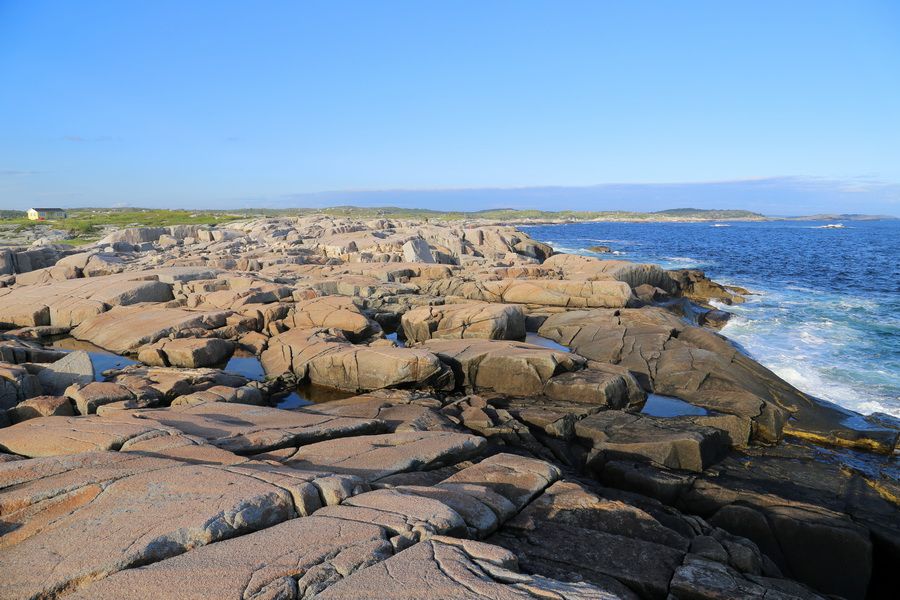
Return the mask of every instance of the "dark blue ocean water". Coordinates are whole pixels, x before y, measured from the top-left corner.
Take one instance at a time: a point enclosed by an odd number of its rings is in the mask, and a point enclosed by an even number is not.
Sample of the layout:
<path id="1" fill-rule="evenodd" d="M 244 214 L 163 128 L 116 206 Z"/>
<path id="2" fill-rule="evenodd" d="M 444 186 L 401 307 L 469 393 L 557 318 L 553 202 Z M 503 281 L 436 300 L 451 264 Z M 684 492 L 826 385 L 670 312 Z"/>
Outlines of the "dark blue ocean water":
<path id="1" fill-rule="evenodd" d="M 745 304 L 724 308 L 737 315 L 721 332 L 741 345 L 753 357 L 805 392 L 866 414 L 878 411 L 900 416 L 900 221 L 845 222 L 843 228 L 825 228 L 828 222 L 777 222 L 741 223 L 590 223 L 523 227 L 532 237 L 550 244 L 558 251 L 592 255 L 586 248 L 596 245 L 608 245 L 616 254 L 599 254 L 594 256 L 656 263 L 666 268 L 701 268 L 716 281 L 745 287 L 755 293 Z"/>

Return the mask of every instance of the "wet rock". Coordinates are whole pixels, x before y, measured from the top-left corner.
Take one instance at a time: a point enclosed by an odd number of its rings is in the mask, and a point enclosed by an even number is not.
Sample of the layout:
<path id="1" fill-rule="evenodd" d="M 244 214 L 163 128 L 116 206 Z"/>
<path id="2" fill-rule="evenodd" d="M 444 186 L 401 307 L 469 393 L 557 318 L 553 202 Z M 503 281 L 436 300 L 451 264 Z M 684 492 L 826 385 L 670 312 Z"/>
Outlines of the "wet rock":
<path id="1" fill-rule="evenodd" d="M 714 300 L 727 304 L 744 303 L 744 297 L 750 293 L 741 288 L 723 286 L 707 278 L 703 271 L 691 269 L 668 271 L 668 275 L 675 281 L 682 296 L 703 303 L 708 303 Z"/>
<path id="2" fill-rule="evenodd" d="M 730 319 L 732 315 L 725 311 L 715 309 L 713 310 L 706 311 L 698 317 L 698 324 L 702 326 L 710 327 L 714 329 L 721 329 Z"/>
<path id="3" fill-rule="evenodd" d="M 550 316 L 541 327 L 539 334 L 566 345 L 591 360 L 621 365 L 636 374 L 643 385 L 657 393 L 674 396 L 703 407 L 752 421 L 752 434 L 755 439 L 768 442 L 778 441 L 785 428 L 793 434 L 832 443 L 890 452 L 897 443 L 897 430 L 873 428 L 857 429 L 845 425 L 848 414 L 809 397 L 742 353 L 723 338 L 707 330 L 687 325 L 676 317 L 659 308 L 645 307 L 641 309 L 574 311 Z"/>

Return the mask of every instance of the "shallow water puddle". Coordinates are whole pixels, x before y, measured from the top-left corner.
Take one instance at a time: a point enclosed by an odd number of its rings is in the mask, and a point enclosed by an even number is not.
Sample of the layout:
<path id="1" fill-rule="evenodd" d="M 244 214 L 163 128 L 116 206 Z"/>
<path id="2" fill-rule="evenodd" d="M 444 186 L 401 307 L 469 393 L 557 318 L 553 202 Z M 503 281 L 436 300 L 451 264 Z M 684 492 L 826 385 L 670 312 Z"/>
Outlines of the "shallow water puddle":
<path id="1" fill-rule="evenodd" d="M 646 415 L 660 417 L 699 416 L 704 416 L 709 414 L 709 410 L 693 405 L 678 398 L 654 394 L 648 394 L 647 400 L 640 412 Z"/>
<path id="2" fill-rule="evenodd" d="M 569 348 L 549 339 L 539 335 L 536 333 L 526 333 L 525 342 L 531 344 L 538 345 L 562 352 L 572 352 Z"/>
<path id="3" fill-rule="evenodd" d="M 239 351 L 229 359 L 223 369 L 226 372 L 242 376 L 252 380 L 261 381 L 265 379 L 265 372 L 258 357 L 252 354 Z"/>
<path id="4" fill-rule="evenodd" d="M 349 398 L 358 395 L 357 393 L 334 389 L 306 383 L 297 386 L 295 391 L 281 399 L 275 406 L 282 409 L 290 409 Z"/>
<path id="5" fill-rule="evenodd" d="M 393 333 L 387 334 L 386 333 L 385 338 L 392 341 L 396 343 L 398 347 L 406 347 L 405 341 L 398 339 L 398 332 Z"/>
<path id="6" fill-rule="evenodd" d="M 64 350 L 77 351 L 83 351 L 87 352 L 91 359 L 94 373 L 94 379 L 99 382 L 104 380 L 102 373 L 107 370 L 114 369 L 120 369 L 130 365 L 140 364 L 136 361 L 128 358 L 111 352 L 104 349 L 89 342 L 84 341 L 69 337 L 65 337 L 53 341 L 48 344 L 48 347 Z"/>
<path id="7" fill-rule="evenodd" d="M 295 391 L 281 399 L 275 406 L 276 408 L 288 410 L 313 404 L 313 402 L 306 398 L 302 397 L 299 393 Z"/>

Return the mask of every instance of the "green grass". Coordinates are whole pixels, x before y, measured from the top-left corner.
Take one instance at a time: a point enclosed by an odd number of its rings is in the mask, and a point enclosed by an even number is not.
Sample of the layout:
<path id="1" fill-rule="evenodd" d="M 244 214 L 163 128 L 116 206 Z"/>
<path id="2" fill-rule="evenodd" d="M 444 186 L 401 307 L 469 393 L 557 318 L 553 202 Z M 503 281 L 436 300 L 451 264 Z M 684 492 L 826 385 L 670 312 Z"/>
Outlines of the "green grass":
<path id="1" fill-rule="evenodd" d="M 46 225 L 52 228 L 64 230 L 77 237 L 66 241 L 66 243 L 82 244 L 97 240 L 101 237 L 104 226 L 114 226 L 118 228 L 163 226 L 187 224 L 202 225 L 214 225 L 228 222 L 247 217 L 247 213 L 237 213 L 222 211 L 202 211 L 147 209 L 86 209 L 68 209 L 68 218 L 54 220 L 32 221 L 23 216 L 17 216 L 10 218 L 0 218 L 0 225 L 16 225 L 16 232 L 40 225 Z"/>

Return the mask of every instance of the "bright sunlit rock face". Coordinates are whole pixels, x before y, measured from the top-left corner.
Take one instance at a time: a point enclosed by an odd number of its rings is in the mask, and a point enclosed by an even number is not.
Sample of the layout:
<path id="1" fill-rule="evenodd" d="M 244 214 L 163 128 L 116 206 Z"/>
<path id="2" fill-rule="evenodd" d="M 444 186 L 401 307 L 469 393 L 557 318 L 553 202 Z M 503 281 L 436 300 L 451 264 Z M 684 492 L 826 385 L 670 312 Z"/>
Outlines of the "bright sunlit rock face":
<path id="1" fill-rule="evenodd" d="M 414 598 L 530 598 L 662 598 L 676 590 L 684 597 L 863 597 L 881 584 L 884 548 L 871 540 L 897 519 L 889 473 L 879 466 L 897 446 L 898 428 L 888 419 L 865 418 L 808 396 L 746 355 L 715 331 L 750 292 L 711 281 L 699 270 L 668 271 L 653 264 L 562 254 L 514 226 L 480 221 L 365 220 L 312 216 L 234 220 L 219 228 L 195 225 L 109 231 L 103 240 L 83 247 L 47 246 L 40 267 L 7 276 L 0 291 L 0 320 L 8 330 L 0 344 L 0 504 L 7 527 L 0 532 L 0 596 L 12 598 L 265 597 L 380 598 L 388 594 Z"/>

